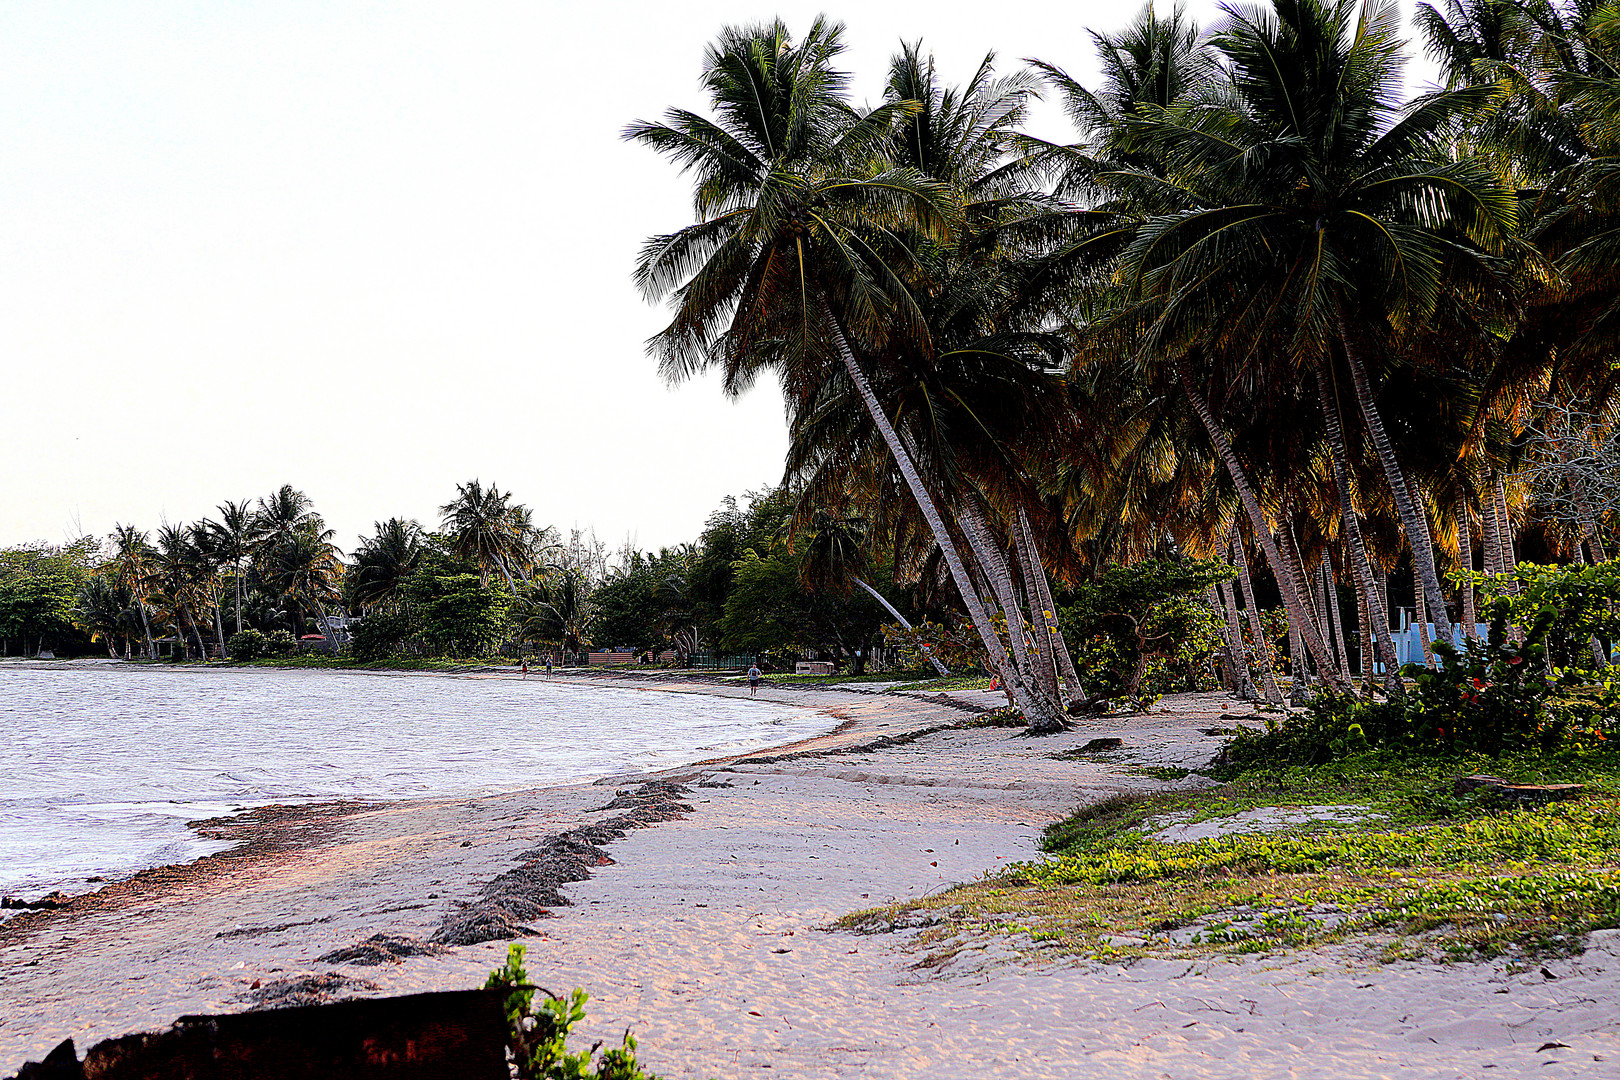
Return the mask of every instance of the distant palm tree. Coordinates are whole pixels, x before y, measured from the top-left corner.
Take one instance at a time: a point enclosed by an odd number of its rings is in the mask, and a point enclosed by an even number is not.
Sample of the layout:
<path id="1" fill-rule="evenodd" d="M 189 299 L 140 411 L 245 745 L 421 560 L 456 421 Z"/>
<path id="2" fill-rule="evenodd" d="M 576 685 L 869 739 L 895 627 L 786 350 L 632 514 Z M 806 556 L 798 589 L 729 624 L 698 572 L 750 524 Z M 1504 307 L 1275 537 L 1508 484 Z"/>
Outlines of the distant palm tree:
<path id="1" fill-rule="evenodd" d="M 134 598 L 128 588 L 118 583 L 114 577 L 101 573 L 95 573 L 86 578 L 78 593 L 74 619 L 94 640 L 99 639 L 105 644 L 111 658 L 117 658 L 116 642 L 122 637 L 126 640 L 139 620 L 134 611 Z"/>
<path id="2" fill-rule="evenodd" d="M 255 531 L 254 512 L 248 499 L 237 502 L 228 500 L 217 507 L 221 519 L 217 522 L 205 519 L 205 524 L 213 538 L 213 547 L 231 567 L 235 593 L 235 612 L 236 630 L 239 634 L 243 629 L 244 577 L 252 552 Z"/>
<path id="3" fill-rule="evenodd" d="M 568 652 L 577 652 L 584 646 L 584 628 L 590 616 L 589 603 L 589 584 L 581 571 L 571 568 L 559 568 L 535 580 L 519 596 L 513 614 L 520 634 L 525 639 L 558 645 Z"/>
<path id="4" fill-rule="evenodd" d="M 375 523 L 374 536 L 362 538 L 354 554 L 350 571 L 352 578 L 350 588 L 356 604 L 365 609 L 391 606 L 400 596 L 405 582 L 417 568 L 424 550 L 421 527 L 414 521 L 392 518 L 384 522 Z"/>
<path id="5" fill-rule="evenodd" d="M 112 569 L 115 583 L 129 592 L 139 613 L 149 660 L 157 660 L 157 650 L 152 636 L 147 606 L 151 585 L 151 561 L 152 551 L 145 532 L 138 530 L 132 525 L 117 525 L 112 535 L 113 549 Z"/>
<path id="6" fill-rule="evenodd" d="M 207 652 L 199 627 L 198 609 L 204 603 L 197 554 L 190 545 L 185 527 L 166 523 L 158 531 L 152 563 L 153 577 L 173 619 L 176 636 L 184 646 L 185 633 L 189 628 L 200 656 L 206 660 Z"/>
<path id="7" fill-rule="evenodd" d="M 304 609 L 321 625 L 328 643 L 335 648 L 337 640 L 326 610 L 326 605 L 341 602 L 339 585 L 343 575 L 343 565 L 336 548 L 326 539 L 330 534 L 304 530 L 293 532 L 264 551 L 261 560 L 261 572 L 267 584 L 283 599 Z"/>
<path id="8" fill-rule="evenodd" d="M 450 539 L 453 553 L 478 565 L 481 580 L 487 585 L 490 570 L 498 570 L 515 596 L 518 590 L 510 570 L 523 560 L 528 550 L 527 537 L 531 530 L 529 510 L 524 506 L 511 504 L 511 493 L 503 493 L 493 485 L 485 489 L 479 480 L 475 479 L 464 485 L 457 485 L 457 498 L 441 507 L 443 529 Z"/>

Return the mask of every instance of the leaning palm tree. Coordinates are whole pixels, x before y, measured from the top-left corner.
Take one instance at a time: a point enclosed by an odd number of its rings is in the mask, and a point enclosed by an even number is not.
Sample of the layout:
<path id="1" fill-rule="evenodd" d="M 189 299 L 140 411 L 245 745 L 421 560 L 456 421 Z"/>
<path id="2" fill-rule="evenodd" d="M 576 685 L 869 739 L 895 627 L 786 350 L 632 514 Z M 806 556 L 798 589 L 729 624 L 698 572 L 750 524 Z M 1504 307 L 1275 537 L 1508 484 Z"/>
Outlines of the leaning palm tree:
<path id="1" fill-rule="evenodd" d="M 720 367 L 725 391 L 740 394 L 766 369 L 776 372 L 790 401 L 806 400 L 833 372 L 848 380 L 872 419 L 938 544 L 994 670 L 1002 673 L 1036 733 L 1062 728 L 1057 708 L 1011 664 L 984 600 L 966 568 L 939 501 L 875 395 L 866 369 L 903 339 L 926 339 L 928 329 L 914 295 L 923 271 L 915 253 L 923 244 L 948 242 L 960 209 L 951 187 L 880 155 L 899 121 L 922 107 L 915 101 L 890 102 L 862 116 L 843 97 L 848 78 L 832 64 L 842 50 L 842 26 L 819 19 L 795 42 L 783 24 L 726 29 L 707 53 L 703 79 L 717 119 L 674 109 L 663 123 L 636 123 L 625 136 L 664 153 L 696 175 L 695 224 L 645 243 L 635 279 L 649 300 L 673 299 L 675 318 L 649 345 L 667 378 L 679 381 L 707 368 Z"/>
<path id="2" fill-rule="evenodd" d="M 1123 263 L 1130 280 L 1161 305 L 1147 347 L 1174 353 L 1174 340 L 1191 329 L 1204 340 L 1285 368 L 1304 369 L 1316 382 L 1328 436 L 1342 473 L 1337 479 L 1347 530 L 1355 527 L 1340 399 L 1346 383 L 1394 504 L 1440 634 L 1451 636 L 1421 494 L 1413 491 L 1382 418 L 1373 374 L 1398 360 L 1400 337 L 1419 328 L 1459 264 L 1488 277 L 1490 252 L 1501 248 L 1515 220 L 1514 199 L 1483 161 L 1455 157 L 1449 137 L 1455 120 L 1489 96 L 1476 88 L 1431 95 L 1402 110 L 1395 96 L 1402 64 L 1396 11 L 1392 5 L 1352 0 L 1276 0 L 1274 13 L 1234 8 L 1210 42 L 1222 61 L 1220 88 L 1170 114 L 1140 122 L 1134 139 L 1169 164 L 1182 203 L 1148 214 Z"/>

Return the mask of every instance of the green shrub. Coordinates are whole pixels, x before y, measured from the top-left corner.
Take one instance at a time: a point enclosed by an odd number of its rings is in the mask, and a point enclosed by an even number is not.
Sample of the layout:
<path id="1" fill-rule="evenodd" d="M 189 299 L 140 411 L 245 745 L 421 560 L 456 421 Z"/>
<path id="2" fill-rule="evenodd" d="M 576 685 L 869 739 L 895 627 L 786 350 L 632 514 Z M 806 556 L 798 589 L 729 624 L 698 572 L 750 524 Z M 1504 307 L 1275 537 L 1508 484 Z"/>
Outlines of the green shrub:
<path id="1" fill-rule="evenodd" d="M 1444 642 L 1435 643 L 1436 670 L 1408 664 L 1402 674 L 1413 683 L 1403 698 L 1372 703 L 1347 694 L 1322 694 L 1304 711 L 1280 722 L 1268 720 L 1265 733 L 1238 735 L 1224 747 L 1216 763 L 1221 775 L 1233 775 L 1248 768 L 1314 764 L 1373 748 L 1405 753 L 1472 753 L 1496 756 L 1509 752 L 1601 745 L 1615 736 L 1620 683 L 1593 680 L 1592 671 L 1549 665 L 1547 638 L 1560 616 L 1553 606 L 1543 607 L 1518 642 L 1509 631 L 1510 601 L 1500 598 L 1490 607 L 1491 625 L 1485 640 L 1468 640 L 1460 650 Z"/>
<path id="2" fill-rule="evenodd" d="M 290 655 L 298 649 L 298 642 L 290 630 L 281 629 L 272 632 L 265 636 L 265 656 L 281 657 Z"/>
<path id="3" fill-rule="evenodd" d="M 351 626 L 351 645 L 354 658 L 362 662 L 374 662 L 389 659 L 398 653 L 404 641 L 415 633 L 415 620 L 405 611 L 370 613 Z"/>
<path id="4" fill-rule="evenodd" d="M 266 636 L 258 630 L 247 628 L 229 637 L 227 641 L 227 654 L 230 659 L 240 661 L 252 661 L 266 655 L 268 646 Z"/>
<path id="5" fill-rule="evenodd" d="M 491 973 L 485 985 L 489 989 L 509 989 L 507 998 L 508 1046 L 519 1080 L 658 1080 L 653 1074 L 644 1071 L 636 1059 L 636 1040 L 626 1031 L 621 1047 L 605 1049 L 593 1069 L 593 1058 L 600 1044 L 580 1053 L 569 1053 L 566 1042 L 573 1025 L 584 1019 L 587 993 L 577 988 L 565 999 L 546 992 L 536 1005 L 536 987 L 531 984 L 523 963 L 525 948 L 522 944 L 511 944 L 505 964 Z"/>

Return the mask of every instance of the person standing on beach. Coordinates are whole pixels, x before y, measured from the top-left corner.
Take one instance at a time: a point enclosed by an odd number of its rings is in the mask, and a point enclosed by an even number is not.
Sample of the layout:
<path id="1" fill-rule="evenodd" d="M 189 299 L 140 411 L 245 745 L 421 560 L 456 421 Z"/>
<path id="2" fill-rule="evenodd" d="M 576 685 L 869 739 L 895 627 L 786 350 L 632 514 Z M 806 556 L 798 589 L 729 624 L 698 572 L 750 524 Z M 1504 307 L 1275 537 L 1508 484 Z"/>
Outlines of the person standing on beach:
<path id="1" fill-rule="evenodd" d="M 522 676 L 525 681 L 527 677 L 528 670 L 526 658 L 522 658 Z"/>
<path id="2" fill-rule="evenodd" d="M 751 697 L 757 696 L 757 691 L 761 680 L 762 674 L 756 663 L 750 667 L 747 673 L 748 682 L 750 687 Z"/>
<path id="3" fill-rule="evenodd" d="M 552 658 L 550 654 L 548 654 L 545 663 L 545 672 L 548 679 L 552 673 Z"/>

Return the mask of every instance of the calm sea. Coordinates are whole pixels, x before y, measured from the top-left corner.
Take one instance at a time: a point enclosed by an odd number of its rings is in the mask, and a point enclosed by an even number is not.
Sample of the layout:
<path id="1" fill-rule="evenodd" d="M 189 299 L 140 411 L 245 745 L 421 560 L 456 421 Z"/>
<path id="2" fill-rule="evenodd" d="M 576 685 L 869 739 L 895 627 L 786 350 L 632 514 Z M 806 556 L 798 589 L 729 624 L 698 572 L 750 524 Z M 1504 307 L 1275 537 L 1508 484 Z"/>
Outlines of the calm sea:
<path id="1" fill-rule="evenodd" d="M 170 671 L 112 667 L 53 670 L 0 670 L 0 893 L 30 897 L 59 887 L 73 893 L 97 887 L 86 878 L 118 879 L 150 866 L 186 861 L 221 847 L 196 837 L 185 822 L 276 802 L 335 799 L 381 799 L 482 793 L 588 780 L 619 772 L 665 767 L 753 746 L 777 744 L 829 730 L 836 721 L 819 711 L 771 703 L 605 686 L 499 679 L 391 676 L 313 671 Z"/>

